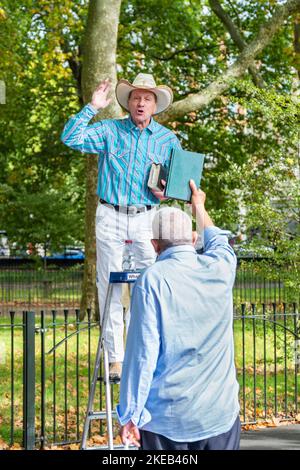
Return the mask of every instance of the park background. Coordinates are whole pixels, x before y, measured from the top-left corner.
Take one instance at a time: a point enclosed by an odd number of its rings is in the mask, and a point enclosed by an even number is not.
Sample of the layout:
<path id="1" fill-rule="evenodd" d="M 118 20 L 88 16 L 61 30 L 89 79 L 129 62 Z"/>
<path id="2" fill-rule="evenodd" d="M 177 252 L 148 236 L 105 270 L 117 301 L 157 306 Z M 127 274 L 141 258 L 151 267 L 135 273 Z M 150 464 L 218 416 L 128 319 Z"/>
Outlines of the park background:
<path id="1" fill-rule="evenodd" d="M 300 0 L 275 1 L 157 0 L 62 0 L 58 2 L 48 0 L 0 1 L 0 81 L 5 84 L 5 96 L 0 98 L 0 229 L 7 233 L 12 261 L 2 260 L 0 268 L 1 301 L 0 358 L 1 378 L 0 437 L 4 445 L 44 446 L 63 442 L 75 445 L 80 438 L 97 335 L 97 305 L 95 293 L 95 253 L 94 220 L 96 204 L 97 157 L 70 150 L 61 143 L 60 135 L 67 119 L 90 101 L 92 91 L 103 78 L 110 77 L 114 85 L 122 77 L 132 81 L 139 72 L 153 73 L 157 83 L 169 85 L 174 90 L 174 104 L 156 119 L 176 133 L 184 148 L 206 154 L 202 186 L 207 195 L 207 208 L 216 224 L 231 231 L 235 248 L 240 259 L 234 294 L 235 310 L 236 360 L 241 389 L 241 417 L 246 424 L 269 420 L 297 419 L 299 402 L 297 353 L 299 329 L 299 195 L 300 145 L 299 140 Z M 85 262 L 71 267 L 55 267 L 34 253 L 34 247 L 43 247 L 48 255 L 64 251 L 66 246 L 85 246 Z M 98 114 L 97 119 L 123 117 L 115 98 L 109 107 Z M 31 377 L 24 357 L 35 353 L 36 375 Z M 74 335 L 53 353 L 46 355 L 58 341 L 82 328 L 83 332 Z M 103 389 L 99 387 L 99 406 L 103 407 Z M 35 427 L 28 432 L 28 419 L 31 424 L 33 409 Z M 36 400 L 28 400 L 34 386 Z M 31 345 L 28 352 L 23 344 Z"/>

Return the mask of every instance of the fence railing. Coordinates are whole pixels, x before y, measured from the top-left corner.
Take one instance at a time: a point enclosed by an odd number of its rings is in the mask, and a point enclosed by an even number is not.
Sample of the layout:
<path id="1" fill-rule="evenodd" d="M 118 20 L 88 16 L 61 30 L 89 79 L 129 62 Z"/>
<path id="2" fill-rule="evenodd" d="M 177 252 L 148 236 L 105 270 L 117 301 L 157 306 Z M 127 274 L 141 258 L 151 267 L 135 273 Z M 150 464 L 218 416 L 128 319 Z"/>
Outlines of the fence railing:
<path id="1" fill-rule="evenodd" d="M 85 321 L 79 322 L 79 309 L 74 314 L 65 309 L 62 315 L 58 315 L 57 311 L 24 312 L 23 317 L 11 311 L 9 319 L 2 319 L 0 323 L 0 438 L 10 446 L 17 442 L 29 449 L 51 445 L 76 443 L 80 441 L 92 375 L 95 354 L 99 337 L 99 325 L 92 320 L 89 311 Z M 243 423 L 253 423 L 273 417 L 291 420 L 298 412 L 300 403 L 299 388 L 300 342 L 300 321 L 297 303 L 284 303 L 279 306 L 274 304 L 241 304 L 235 307 L 234 323 L 235 357 L 237 375 L 240 385 L 241 419 Z M 97 443 L 100 435 L 106 434 L 105 421 L 92 424 L 89 437 Z M 103 384 L 100 380 L 95 400 L 95 409 L 101 410 L 105 409 L 105 390 Z M 113 385 L 112 390 L 112 401 L 115 406 L 118 400 L 118 385 Z"/>
<path id="2" fill-rule="evenodd" d="M 12 266 L 0 268 L 0 316 L 8 316 L 10 311 L 20 312 L 24 311 L 53 308 L 60 314 L 65 309 L 72 310 L 79 309 L 83 276 L 83 265 L 77 265 L 76 267 L 39 269 L 30 269 L 26 266 L 17 268 Z M 262 261 L 250 260 L 239 260 L 233 293 L 235 304 L 248 303 L 275 303 L 280 304 L 284 302 L 300 302 L 300 289 L 287 280 L 288 266 L 277 271 L 273 269 L 269 271 L 261 269 Z"/>
<path id="3" fill-rule="evenodd" d="M 75 309 L 79 307 L 80 303 L 83 274 L 83 267 L 79 265 L 76 267 L 61 269 L 56 268 L 40 269 L 30 269 L 26 266 L 22 268 L 9 267 L 0 269 L 0 314 L 8 316 L 9 311 L 13 310 L 17 312 L 33 310 L 40 308 L 53 308 L 62 313 L 64 309 Z"/>

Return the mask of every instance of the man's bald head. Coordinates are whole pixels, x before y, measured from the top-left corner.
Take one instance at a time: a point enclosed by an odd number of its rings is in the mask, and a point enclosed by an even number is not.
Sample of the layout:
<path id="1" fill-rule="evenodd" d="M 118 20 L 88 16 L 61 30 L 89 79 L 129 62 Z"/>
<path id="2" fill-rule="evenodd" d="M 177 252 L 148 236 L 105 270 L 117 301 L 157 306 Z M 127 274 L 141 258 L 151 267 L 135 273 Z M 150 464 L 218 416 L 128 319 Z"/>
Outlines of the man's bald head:
<path id="1" fill-rule="evenodd" d="M 153 244 L 156 250 L 160 252 L 169 247 L 181 245 L 194 245 L 197 238 L 196 233 L 192 231 L 192 220 L 187 214 L 178 208 L 168 207 L 164 207 L 155 214 L 152 224 L 153 238 Z"/>

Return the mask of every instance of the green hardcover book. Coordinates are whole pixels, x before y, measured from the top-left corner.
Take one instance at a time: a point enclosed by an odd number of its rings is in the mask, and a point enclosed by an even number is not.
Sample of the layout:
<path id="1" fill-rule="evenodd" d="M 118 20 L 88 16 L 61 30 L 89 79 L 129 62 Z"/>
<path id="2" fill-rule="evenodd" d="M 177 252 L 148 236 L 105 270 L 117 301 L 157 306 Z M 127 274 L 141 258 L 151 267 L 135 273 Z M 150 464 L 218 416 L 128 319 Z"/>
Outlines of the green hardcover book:
<path id="1" fill-rule="evenodd" d="M 172 199 L 176 199 L 190 202 L 191 198 L 191 191 L 189 183 L 190 178 L 194 180 L 197 187 L 200 187 L 204 161 L 204 155 L 199 153 L 192 152 L 179 149 L 172 150 L 168 174 L 165 192 L 165 196 Z"/>

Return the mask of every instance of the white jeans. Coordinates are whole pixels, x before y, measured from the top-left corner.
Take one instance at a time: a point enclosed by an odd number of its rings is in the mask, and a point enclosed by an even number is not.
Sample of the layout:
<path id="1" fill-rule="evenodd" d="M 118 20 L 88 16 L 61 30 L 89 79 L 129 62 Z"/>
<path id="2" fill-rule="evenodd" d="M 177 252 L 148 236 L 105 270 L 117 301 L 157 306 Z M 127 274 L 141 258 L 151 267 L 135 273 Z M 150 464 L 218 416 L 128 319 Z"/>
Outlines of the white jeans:
<path id="1" fill-rule="evenodd" d="M 156 208 L 134 215 L 129 215 L 125 213 L 116 211 L 113 207 L 99 203 L 96 212 L 96 238 L 97 260 L 97 283 L 101 322 L 107 292 L 110 272 L 122 271 L 122 264 L 123 252 L 125 245 L 125 240 L 132 240 L 132 250 L 135 256 L 136 267 L 137 269 L 146 267 L 154 263 L 156 258 L 156 254 L 150 240 L 152 237 L 152 221 L 156 211 Z M 108 351 L 108 356 L 109 362 L 122 362 L 124 357 L 124 332 L 123 309 L 121 302 L 122 290 L 122 284 L 114 284 L 113 288 L 110 308 L 106 326 L 105 338 Z"/>

